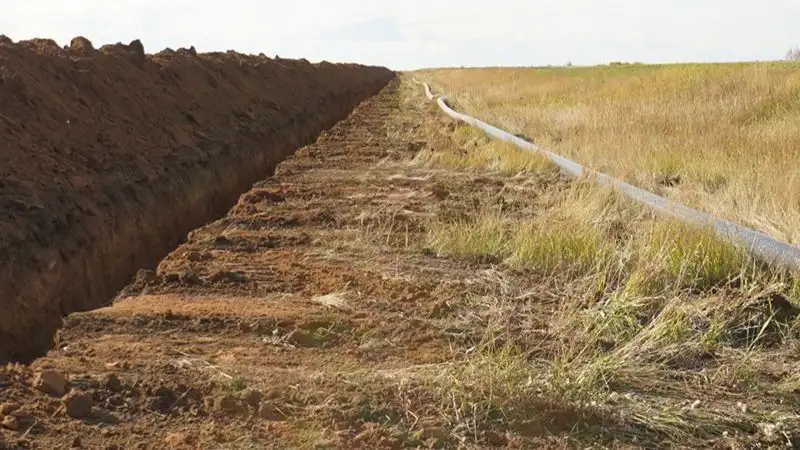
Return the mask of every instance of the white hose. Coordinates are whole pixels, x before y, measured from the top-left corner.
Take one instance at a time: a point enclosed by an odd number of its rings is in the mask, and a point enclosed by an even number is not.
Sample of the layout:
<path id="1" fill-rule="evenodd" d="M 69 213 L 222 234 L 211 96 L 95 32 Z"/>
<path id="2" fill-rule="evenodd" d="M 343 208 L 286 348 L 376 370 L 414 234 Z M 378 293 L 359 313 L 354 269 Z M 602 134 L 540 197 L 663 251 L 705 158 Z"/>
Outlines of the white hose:
<path id="1" fill-rule="evenodd" d="M 446 104 L 443 97 L 439 97 L 436 101 L 440 109 L 452 118 L 469 124 L 482 130 L 489 135 L 501 140 L 511 143 L 524 150 L 543 154 L 561 168 L 562 172 L 576 179 L 585 173 L 593 175 L 599 184 L 605 186 L 611 185 L 629 197 L 647 205 L 658 213 L 676 218 L 699 227 L 711 226 L 717 234 L 732 242 L 741 244 L 755 257 L 769 264 L 774 264 L 793 270 L 800 269 L 800 249 L 775 239 L 765 234 L 710 215 L 644 190 L 601 173 L 587 169 L 579 164 L 477 119 L 454 110 Z M 426 97 L 433 102 L 434 97 L 427 83 L 418 83 L 423 85 Z"/>

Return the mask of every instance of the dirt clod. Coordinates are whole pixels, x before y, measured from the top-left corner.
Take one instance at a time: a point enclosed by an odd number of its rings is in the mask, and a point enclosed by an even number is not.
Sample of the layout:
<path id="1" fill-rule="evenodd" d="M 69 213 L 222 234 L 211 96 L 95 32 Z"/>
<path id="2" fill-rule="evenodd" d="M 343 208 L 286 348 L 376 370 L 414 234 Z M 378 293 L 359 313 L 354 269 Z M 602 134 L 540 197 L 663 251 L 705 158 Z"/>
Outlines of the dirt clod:
<path id="1" fill-rule="evenodd" d="M 199 276 L 199 275 L 191 271 L 185 271 L 179 274 L 179 281 L 184 284 L 189 285 L 203 285 L 203 280 Z"/>
<path id="2" fill-rule="evenodd" d="M 257 407 L 261 401 L 263 397 L 263 393 L 261 391 L 253 389 L 245 389 L 240 395 L 240 399 L 252 407 Z"/>
<path id="3" fill-rule="evenodd" d="M 0 424 L 4 428 L 11 430 L 15 430 L 19 429 L 20 426 L 18 420 L 15 416 L 9 415 L 5 416 Z"/>
<path id="4" fill-rule="evenodd" d="M 508 445 L 508 440 L 506 436 L 502 434 L 498 433 L 494 431 L 486 431 L 483 437 L 488 444 L 494 447 L 504 447 Z"/>
<path id="5" fill-rule="evenodd" d="M 15 411 L 19 409 L 19 404 L 11 402 L 6 402 L 1 404 L 0 405 L 0 416 L 4 415 L 8 415 Z"/>
<path id="6" fill-rule="evenodd" d="M 438 185 L 431 187 L 430 191 L 434 198 L 441 201 L 447 199 L 450 195 L 450 191 L 439 185 Z"/>
<path id="7" fill-rule="evenodd" d="M 244 410 L 243 406 L 239 400 L 235 397 L 231 395 L 224 395 L 217 398 L 214 403 L 214 407 L 216 412 L 220 414 L 233 415 L 239 414 Z"/>
<path id="8" fill-rule="evenodd" d="M 136 40 L 131 41 L 128 47 L 132 54 L 132 61 L 137 67 L 141 67 L 145 61 L 145 52 L 143 44 L 140 40 L 136 39 Z"/>
<path id="9" fill-rule="evenodd" d="M 87 416 L 91 413 L 93 401 L 91 396 L 79 390 L 73 390 L 62 399 L 68 415 L 71 417 L 79 419 Z"/>
<path id="10" fill-rule="evenodd" d="M 33 382 L 33 386 L 37 389 L 48 394 L 59 397 L 63 396 L 66 393 L 67 381 L 66 377 L 60 372 L 52 370 L 45 370 L 47 371 L 40 372 L 35 375 Z"/>
<path id="11" fill-rule="evenodd" d="M 140 269 L 137 273 L 135 280 L 135 284 L 143 286 L 158 282 L 159 278 L 154 270 Z"/>
<path id="12" fill-rule="evenodd" d="M 240 272 L 222 271 L 218 271 L 208 278 L 209 281 L 215 283 L 227 282 L 234 283 L 240 283 L 248 281 L 246 274 Z"/>
<path id="13" fill-rule="evenodd" d="M 189 252 L 187 255 L 187 260 L 194 262 L 206 261 L 212 258 L 211 254 L 207 252 L 202 253 L 200 252 Z"/>
<path id="14" fill-rule="evenodd" d="M 91 42 L 86 38 L 82 36 L 77 36 L 70 41 L 69 49 L 79 54 L 85 55 L 89 55 L 93 53 L 95 49 Z"/>
<path id="15" fill-rule="evenodd" d="M 274 405 L 268 402 L 265 402 L 260 405 L 258 412 L 259 417 L 266 420 L 271 421 L 281 421 L 286 420 L 286 415 L 282 412 Z"/>
<path id="16" fill-rule="evenodd" d="M 322 341 L 316 337 L 313 333 L 305 330 L 298 329 L 292 332 L 287 338 L 287 342 L 298 347 L 317 347 L 322 345 Z"/>
<path id="17" fill-rule="evenodd" d="M 122 388 L 122 384 L 120 380 L 116 374 L 107 374 L 104 381 L 104 386 L 108 389 L 113 392 L 119 392 Z"/>

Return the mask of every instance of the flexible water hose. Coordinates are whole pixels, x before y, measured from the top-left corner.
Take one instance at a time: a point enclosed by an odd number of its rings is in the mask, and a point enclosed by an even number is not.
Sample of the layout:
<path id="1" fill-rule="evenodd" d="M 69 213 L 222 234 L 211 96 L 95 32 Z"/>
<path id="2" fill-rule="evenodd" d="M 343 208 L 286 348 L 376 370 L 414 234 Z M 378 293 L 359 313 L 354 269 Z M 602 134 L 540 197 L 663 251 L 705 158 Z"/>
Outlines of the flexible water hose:
<path id="1" fill-rule="evenodd" d="M 579 164 L 473 117 L 457 112 L 448 106 L 442 96 L 436 99 L 427 83 L 416 82 L 423 85 L 426 97 L 430 100 L 435 101 L 443 112 L 454 119 L 464 122 L 480 129 L 490 136 L 511 143 L 524 150 L 543 154 L 559 167 L 563 173 L 573 178 L 577 178 L 585 174 L 592 175 L 600 185 L 614 187 L 629 197 L 650 207 L 658 213 L 675 218 L 699 227 L 711 226 L 716 233 L 729 241 L 743 245 L 752 255 L 761 261 L 794 270 L 800 269 L 800 249 L 775 239 L 765 234 L 694 209 L 670 200 L 604 174 L 584 168 Z"/>

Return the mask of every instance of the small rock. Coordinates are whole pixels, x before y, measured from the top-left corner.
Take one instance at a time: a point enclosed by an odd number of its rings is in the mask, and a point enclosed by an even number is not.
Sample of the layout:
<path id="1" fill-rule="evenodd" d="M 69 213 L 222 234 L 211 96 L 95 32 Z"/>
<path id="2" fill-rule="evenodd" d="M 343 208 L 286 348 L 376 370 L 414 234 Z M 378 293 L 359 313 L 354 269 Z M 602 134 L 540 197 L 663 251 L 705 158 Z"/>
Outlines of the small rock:
<path id="1" fill-rule="evenodd" d="M 74 418 L 82 418 L 87 416 L 91 412 L 92 404 L 92 400 L 91 396 L 78 390 L 73 390 L 62 399 L 68 415 Z"/>
<path id="2" fill-rule="evenodd" d="M 260 418 L 271 421 L 282 421 L 286 419 L 286 416 L 278 408 L 271 404 L 266 402 L 260 405 L 258 413 Z"/>
<path id="3" fill-rule="evenodd" d="M 700 400 L 696 400 L 691 404 L 690 408 L 692 409 L 696 409 L 701 405 L 701 401 Z"/>
<path id="4" fill-rule="evenodd" d="M 34 387 L 41 391 L 51 395 L 61 397 L 66 393 L 67 379 L 62 373 L 52 370 L 49 370 L 40 372 L 35 375 L 33 382 Z"/>
<path id="5" fill-rule="evenodd" d="M 19 409 L 20 406 L 18 404 L 11 402 L 8 402 L 0 404 L 0 415 L 8 415 L 15 411 Z"/>
<path id="6" fill-rule="evenodd" d="M 746 404 L 738 401 L 737 406 L 741 412 L 746 414 L 748 412 L 748 408 Z"/>
<path id="7" fill-rule="evenodd" d="M 1 424 L 3 428 L 5 428 L 11 430 L 18 430 L 19 428 L 19 423 L 16 417 L 10 415 L 4 417 Z"/>
<path id="8" fill-rule="evenodd" d="M 104 384 L 107 389 L 113 392 L 119 392 L 122 388 L 122 384 L 119 378 L 114 374 L 108 374 L 105 378 Z"/>
<path id="9" fill-rule="evenodd" d="M 257 407 L 263 398 L 263 394 L 261 391 L 253 389 L 245 389 L 240 395 L 241 400 L 253 407 Z"/>
<path id="10" fill-rule="evenodd" d="M 238 399 L 231 395 L 225 395 L 216 399 L 214 406 L 218 412 L 234 415 L 232 414 L 237 414 L 242 411 L 241 405 Z"/>
<path id="11" fill-rule="evenodd" d="M 779 422 L 774 424 L 762 424 L 762 433 L 767 439 L 771 439 L 776 438 L 778 433 L 783 429 L 783 423 Z"/>

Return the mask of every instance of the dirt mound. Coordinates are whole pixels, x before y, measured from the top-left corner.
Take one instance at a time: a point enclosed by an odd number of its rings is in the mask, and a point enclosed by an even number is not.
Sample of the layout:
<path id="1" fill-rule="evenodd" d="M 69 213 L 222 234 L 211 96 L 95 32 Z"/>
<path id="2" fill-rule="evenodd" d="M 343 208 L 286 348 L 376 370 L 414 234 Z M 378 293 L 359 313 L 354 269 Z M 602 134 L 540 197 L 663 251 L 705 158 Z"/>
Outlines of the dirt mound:
<path id="1" fill-rule="evenodd" d="M 303 60 L 273 59 L 230 52 L 198 54 L 191 49 L 146 55 L 141 43 L 106 45 L 96 51 L 88 39 L 77 37 L 64 49 L 46 38 L 16 43 L 0 38 L 0 286 L 0 362 L 15 360 L 26 361 L 47 351 L 64 314 L 95 308 L 110 299 L 140 268 L 153 267 L 193 229 L 223 214 L 252 183 L 269 175 L 279 161 L 348 114 L 361 101 L 378 91 L 394 76 L 388 69 L 350 64 L 310 63 Z"/>

